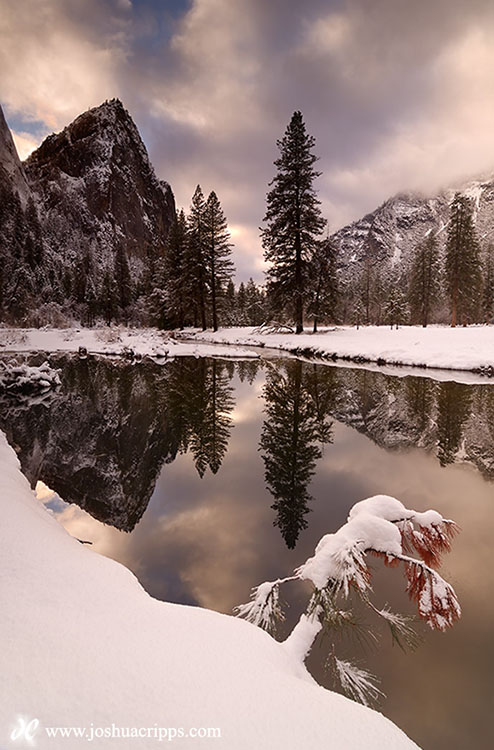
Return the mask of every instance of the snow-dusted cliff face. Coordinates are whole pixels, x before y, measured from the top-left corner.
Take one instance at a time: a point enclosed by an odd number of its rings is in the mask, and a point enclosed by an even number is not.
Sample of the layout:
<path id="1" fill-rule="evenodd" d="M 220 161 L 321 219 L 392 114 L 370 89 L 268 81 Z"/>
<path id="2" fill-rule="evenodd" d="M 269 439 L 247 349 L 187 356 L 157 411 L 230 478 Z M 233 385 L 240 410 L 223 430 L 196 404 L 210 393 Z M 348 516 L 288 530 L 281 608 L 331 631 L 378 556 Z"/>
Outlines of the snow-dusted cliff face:
<path id="1" fill-rule="evenodd" d="M 405 193 L 392 197 L 371 213 L 336 232 L 332 237 L 339 250 L 339 265 L 345 275 L 350 278 L 358 276 L 367 260 L 373 265 L 381 266 L 385 271 L 406 271 L 414 250 L 419 242 L 432 231 L 436 233 L 440 246 L 444 246 L 449 218 L 449 207 L 456 190 L 450 189 L 432 197 L 426 197 L 411 193 Z M 458 187 L 458 191 L 470 198 L 474 206 L 479 237 L 483 245 L 494 240 L 494 177 L 489 179 L 473 181 Z"/>
<path id="2" fill-rule="evenodd" d="M 23 167 L 20 161 L 9 129 L 3 114 L 2 108 L 0 106 L 0 186 L 9 192 L 13 191 L 17 192 L 22 203 L 25 205 L 29 196 L 30 192 Z"/>
<path id="3" fill-rule="evenodd" d="M 175 214 L 174 196 L 169 185 L 157 179 L 138 131 L 130 115 L 119 100 L 114 99 L 82 114 L 60 133 L 49 136 L 25 163 L 26 176 L 44 217 L 44 224 L 51 237 L 51 244 L 64 253 L 79 245 L 82 239 L 97 257 L 104 256 L 122 244 L 129 257 L 145 258 L 150 252 L 156 255 L 161 252 L 170 226 Z"/>

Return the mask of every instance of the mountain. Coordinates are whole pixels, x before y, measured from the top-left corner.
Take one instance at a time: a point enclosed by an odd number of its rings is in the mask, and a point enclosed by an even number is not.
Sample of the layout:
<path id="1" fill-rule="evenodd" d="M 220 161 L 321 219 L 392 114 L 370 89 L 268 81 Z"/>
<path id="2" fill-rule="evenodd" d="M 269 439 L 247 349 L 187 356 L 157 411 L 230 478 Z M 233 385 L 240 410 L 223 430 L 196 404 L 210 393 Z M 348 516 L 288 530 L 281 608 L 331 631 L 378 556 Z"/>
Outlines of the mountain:
<path id="1" fill-rule="evenodd" d="M 4 116 L 0 111 L 0 320 L 31 325 L 50 324 L 61 325 L 73 319 L 91 324 L 96 314 L 104 315 L 107 320 L 145 319 L 146 301 L 153 290 L 169 230 L 175 218 L 175 202 L 170 186 L 157 178 L 138 130 L 130 115 L 118 99 L 113 99 L 80 115 L 60 133 L 51 135 L 21 165 Z"/>
<path id="2" fill-rule="evenodd" d="M 174 198 L 170 186 L 157 178 L 137 128 L 130 115 L 117 98 L 82 114 L 60 133 L 51 135 L 30 155 L 25 164 L 26 176 L 52 236 L 52 246 L 62 253 L 79 250 L 74 245 L 82 240 L 102 259 L 115 251 L 118 244 L 122 245 L 128 257 L 143 259 L 150 253 L 158 254 L 162 252 L 168 231 L 175 216 Z"/>
<path id="3" fill-rule="evenodd" d="M 401 193 L 386 201 L 374 211 L 334 233 L 331 238 L 339 251 L 339 266 L 344 276 L 348 279 L 359 277 L 368 260 L 372 266 L 379 266 L 385 275 L 407 270 L 417 244 L 432 231 L 436 233 L 441 248 L 445 243 L 449 218 L 449 207 L 456 191 L 466 195 L 473 202 L 479 236 L 483 244 L 494 238 L 494 178 L 490 177 L 483 180 L 474 180 L 460 186 L 456 189 L 449 189 L 429 198 L 416 193 Z"/>

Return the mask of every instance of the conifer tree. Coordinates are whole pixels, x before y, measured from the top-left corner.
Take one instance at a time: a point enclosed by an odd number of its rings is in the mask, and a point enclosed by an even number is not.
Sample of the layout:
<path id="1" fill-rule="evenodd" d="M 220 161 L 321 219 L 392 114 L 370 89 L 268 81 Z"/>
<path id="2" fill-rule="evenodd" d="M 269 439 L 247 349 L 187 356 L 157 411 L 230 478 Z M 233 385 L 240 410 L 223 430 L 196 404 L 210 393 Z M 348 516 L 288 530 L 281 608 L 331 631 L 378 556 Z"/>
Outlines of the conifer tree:
<path id="1" fill-rule="evenodd" d="M 426 239 L 421 242 L 416 249 L 411 268 L 408 295 L 413 320 L 419 321 L 422 326 L 426 328 L 430 321 L 430 317 L 440 289 L 440 270 L 436 235 L 431 231 Z"/>
<path id="2" fill-rule="evenodd" d="M 245 284 L 242 281 L 239 285 L 238 290 L 236 296 L 236 304 L 237 324 L 243 326 L 248 324 L 246 306 L 247 305 Z"/>
<path id="3" fill-rule="evenodd" d="M 333 243 L 329 239 L 324 242 L 317 243 L 311 261 L 312 290 L 308 307 L 308 313 L 313 319 L 313 332 L 317 332 L 318 322 L 330 319 L 335 320 L 339 292 L 337 274 L 337 251 Z"/>
<path id="4" fill-rule="evenodd" d="M 392 329 L 394 325 L 397 328 L 406 321 L 407 313 L 406 302 L 402 292 L 394 283 L 392 286 L 386 302 L 385 311 L 386 321 Z"/>
<path id="5" fill-rule="evenodd" d="M 465 325 L 474 317 L 475 309 L 479 302 L 480 284 L 480 269 L 479 248 L 473 218 L 473 210 L 470 200 L 465 196 L 457 192 L 451 205 L 450 218 L 446 248 L 445 271 L 447 289 L 451 302 L 451 326 L 455 327 L 458 321 Z"/>
<path id="6" fill-rule="evenodd" d="M 265 302 L 263 293 L 261 289 L 257 287 L 253 279 L 250 277 L 245 288 L 245 314 L 247 324 L 256 326 L 260 325 L 265 321 L 266 317 Z"/>
<path id="7" fill-rule="evenodd" d="M 167 313 L 171 327 L 183 328 L 185 323 L 185 313 L 187 302 L 186 256 L 187 250 L 187 225 L 184 212 L 182 209 L 173 223 L 169 233 L 165 259 L 166 281 Z"/>
<path id="8" fill-rule="evenodd" d="M 227 284 L 225 292 L 225 311 L 224 315 L 226 324 L 229 325 L 235 325 L 237 321 L 236 319 L 235 288 L 234 282 L 231 278 Z"/>
<path id="9" fill-rule="evenodd" d="M 489 325 L 492 319 L 494 312 L 494 247 L 491 244 L 487 249 L 484 264 L 484 268 L 482 294 L 482 308 L 483 322 Z"/>
<path id="10" fill-rule="evenodd" d="M 119 243 L 116 251 L 114 265 L 114 274 L 116 289 L 116 294 L 117 302 L 121 309 L 126 320 L 128 316 L 128 309 L 132 301 L 132 288 L 130 272 L 126 252 L 122 243 Z"/>
<path id="11" fill-rule="evenodd" d="M 317 198 L 313 183 L 320 174 L 313 168 L 317 158 L 312 152 L 316 140 L 307 133 L 301 112 L 295 111 L 282 139 L 277 142 L 281 155 L 274 163 L 277 168 L 277 173 L 270 184 L 272 187 L 267 196 L 267 206 L 264 221 L 267 225 L 261 232 L 266 261 L 271 265 L 267 272 L 267 291 L 275 308 L 282 311 L 288 309 L 293 316 L 297 333 L 303 332 L 304 306 L 308 290 L 310 262 L 318 240 L 326 224 L 321 215 L 320 202 Z"/>
<path id="12" fill-rule="evenodd" d="M 189 287 L 189 295 L 195 306 L 200 323 L 203 330 L 207 329 L 207 272 L 205 260 L 206 250 L 206 233 L 205 220 L 206 204 L 201 187 L 197 185 L 192 201 L 187 223 L 188 232 L 187 255 L 187 276 Z"/>
<path id="13" fill-rule="evenodd" d="M 101 291 L 101 306 L 105 319 L 106 324 L 109 326 L 116 315 L 117 309 L 117 290 L 112 270 L 107 267 L 104 273 Z"/>
<path id="14" fill-rule="evenodd" d="M 205 264 L 207 271 L 211 308 L 212 326 L 214 331 L 218 330 L 219 316 L 221 312 L 226 286 L 231 279 L 233 271 L 233 264 L 231 260 L 231 251 L 232 245 L 229 240 L 230 236 L 227 226 L 227 221 L 216 194 L 213 190 L 209 195 L 204 213 L 205 241 Z"/>

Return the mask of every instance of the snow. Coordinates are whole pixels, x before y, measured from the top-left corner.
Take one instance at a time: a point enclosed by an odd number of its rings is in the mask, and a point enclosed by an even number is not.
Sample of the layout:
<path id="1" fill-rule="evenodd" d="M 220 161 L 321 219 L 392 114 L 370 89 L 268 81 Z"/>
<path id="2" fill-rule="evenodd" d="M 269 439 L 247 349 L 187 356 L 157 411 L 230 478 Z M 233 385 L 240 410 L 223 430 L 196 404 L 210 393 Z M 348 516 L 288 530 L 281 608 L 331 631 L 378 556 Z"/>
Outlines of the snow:
<path id="1" fill-rule="evenodd" d="M 86 349 L 89 354 L 104 354 L 114 356 L 122 355 L 128 357 L 133 355 L 148 356 L 158 361 L 171 359 L 182 356 L 202 356 L 228 358 L 258 358 L 259 354 L 250 349 L 219 345 L 198 341 L 181 341 L 174 338 L 169 333 L 150 328 L 146 329 L 136 329 L 121 327 L 102 328 L 32 329 L 0 329 L 0 352 L 31 352 L 35 351 L 56 352 L 78 352 L 80 348 Z"/>
<path id="2" fill-rule="evenodd" d="M 163 603 L 148 596 L 132 573 L 121 565 L 100 555 L 70 536 L 34 497 L 13 450 L 0 432 L 0 550 L 2 575 L 0 579 L 2 664 L 0 675 L 0 745 L 10 748 L 26 745 L 10 739 L 22 716 L 25 721 L 40 720 L 35 747 L 68 748 L 87 747 L 88 738 L 46 738 L 45 727 L 148 727 L 220 727 L 222 739 L 181 739 L 180 747 L 226 748 L 233 750 L 260 748 L 357 750 L 408 750 L 418 747 L 382 715 L 319 687 L 289 651 L 263 631 L 246 622 L 203 609 Z M 98 750 L 117 746 L 126 750 L 155 747 L 156 739 L 99 738 L 94 744 Z"/>
<path id="3" fill-rule="evenodd" d="M 42 393 L 52 388 L 62 385 L 58 371 L 54 369 L 46 362 L 37 367 L 29 366 L 25 364 L 17 365 L 14 363 L 2 363 L 0 369 L 0 392 L 32 394 L 35 393 Z"/>
<path id="4" fill-rule="evenodd" d="M 255 335 L 252 328 L 225 328 L 215 332 L 195 333 L 194 340 L 226 344 L 262 346 L 314 356 L 369 360 L 375 363 L 427 368 L 426 374 L 415 369 L 414 375 L 425 374 L 430 377 L 445 379 L 443 375 L 429 371 L 436 369 L 470 372 L 481 369 L 494 368 L 494 326 L 473 326 L 466 328 L 452 328 L 445 326 L 431 326 L 426 328 L 411 326 L 402 327 L 397 330 L 384 326 L 372 326 L 359 328 L 340 326 L 319 333 Z M 494 382 L 482 375 L 461 377 L 461 382 Z M 447 378 L 457 380 L 460 376 L 456 374 Z"/>

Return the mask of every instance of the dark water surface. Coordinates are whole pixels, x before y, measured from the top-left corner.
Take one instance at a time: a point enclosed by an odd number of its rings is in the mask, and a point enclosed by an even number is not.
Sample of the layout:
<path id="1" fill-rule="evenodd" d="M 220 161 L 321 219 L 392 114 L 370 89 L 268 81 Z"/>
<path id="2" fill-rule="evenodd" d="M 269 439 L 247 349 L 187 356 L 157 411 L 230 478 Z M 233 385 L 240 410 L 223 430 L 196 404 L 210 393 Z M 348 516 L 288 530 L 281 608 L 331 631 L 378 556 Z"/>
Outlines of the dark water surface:
<path id="1" fill-rule="evenodd" d="M 476 386 L 437 382 L 421 377 L 391 377 L 375 372 L 303 363 L 294 359 L 230 361 L 185 358 L 158 365 L 151 362 L 132 364 L 101 359 L 50 358 L 62 371 L 63 388 L 38 400 L 0 402 L 0 425 L 19 455 L 23 469 L 34 486 L 39 479 L 38 494 L 74 537 L 92 541 L 94 549 L 127 565 L 151 595 L 164 600 L 195 605 L 229 613 L 235 605 L 247 601 L 252 585 L 287 574 L 312 554 L 320 536 L 341 526 L 354 503 L 375 493 L 391 494 L 418 511 L 432 507 L 461 524 L 462 532 L 444 563 L 443 575 L 455 586 L 463 608 L 463 619 L 447 634 L 433 633 L 419 623 L 424 639 L 416 653 L 404 655 L 384 632 L 377 648 L 369 651 L 353 641 L 337 641 L 337 652 L 378 674 L 386 696 L 378 708 L 426 750 L 492 749 L 494 584 L 494 385 Z M 409 611 L 401 570 L 385 570 L 376 562 L 375 603 Z M 320 682 L 331 684 L 322 667 L 329 644 L 314 647 L 309 666 Z M 292 592 L 286 629 L 297 619 L 306 591 Z"/>

